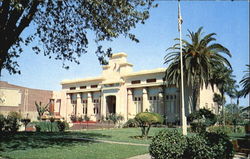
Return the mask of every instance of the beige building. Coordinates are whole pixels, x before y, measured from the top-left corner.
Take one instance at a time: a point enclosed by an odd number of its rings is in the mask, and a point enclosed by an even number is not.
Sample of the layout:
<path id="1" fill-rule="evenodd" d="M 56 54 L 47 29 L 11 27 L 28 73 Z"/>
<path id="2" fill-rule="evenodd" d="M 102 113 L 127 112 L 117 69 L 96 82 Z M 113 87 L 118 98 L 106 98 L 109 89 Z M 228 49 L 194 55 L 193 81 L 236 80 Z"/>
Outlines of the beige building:
<path id="1" fill-rule="evenodd" d="M 62 87 L 62 91 L 53 92 L 52 102 L 54 106 L 54 110 L 56 114 L 59 114 L 64 117 L 70 122 L 70 115 L 82 116 L 87 115 L 92 120 L 97 121 L 109 114 L 114 113 L 122 115 L 126 120 L 134 117 L 137 113 L 145 111 L 156 112 L 164 115 L 169 122 L 173 122 L 179 120 L 180 108 L 180 94 L 179 89 L 174 86 L 169 87 L 165 87 L 163 79 L 165 72 L 165 68 L 159 68 L 151 70 L 145 70 L 137 72 L 133 72 L 133 65 L 127 62 L 127 54 L 123 53 L 116 53 L 110 57 L 108 65 L 103 66 L 103 70 L 101 75 L 96 77 L 71 80 L 65 80 L 61 82 Z M 212 110 L 217 114 L 217 106 L 213 101 L 213 90 L 209 87 L 208 89 L 202 88 L 200 95 L 200 107 L 205 107 Z M 192 100 L 192 90 L 189 88 L 185 88 L 185 98 L 186 116 L 193 111 Z"/>

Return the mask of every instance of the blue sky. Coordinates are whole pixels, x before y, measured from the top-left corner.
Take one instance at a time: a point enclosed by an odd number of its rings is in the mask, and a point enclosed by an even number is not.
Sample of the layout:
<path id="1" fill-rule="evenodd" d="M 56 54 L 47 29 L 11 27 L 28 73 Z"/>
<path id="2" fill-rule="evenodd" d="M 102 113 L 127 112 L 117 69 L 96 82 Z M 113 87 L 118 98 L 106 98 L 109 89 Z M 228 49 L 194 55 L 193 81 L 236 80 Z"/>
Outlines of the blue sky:
<path id="1" fill-rule="evenodd" d="M 181 3 L 181 9 L 183 20 L 183 38 L 186 38 L 187 30 L 195 31 L 203 25 L 205 34 L 215 32 L 217 35 L 217 42 L 220 43 L 226 47 L 231 51 L 232 57 L 228 59 L 231 62 L 237 81 L 240 81 L 246 69 L 245 65 L 249 63 L 249 1 L 185 1 Z M 141 43 L 136 43 L 129 40 L 128 38 L 120 37 L 112 42 L 105 42 L 104 47 L 112 47 L 113 53 L 120 52 L 126 52 L 128 55 L 128 61 L 134 65 L 134 71 L 164 67 L 164 57 L 166 54 L 166 49 L 175 43 L 173 39 L 178 37 L 177 22 L 177 1 L 158 1 L 159 7 L 151 10 L 150 18 L 147 20 L 145 25 L 139 24 L 135 30 L 134 28 L 131 32 L 137 35 Z M 22 74 L 20 75 L 10 75 L 4 70 L 1 80 L 14 84 L 32 88 L 52 90 L 61 90 L 60 81 L 67 79 L 71 79 L 98 76 L 101 72 L 101 67 L 94 53 L 97 45 L 91 40 L 87 53 L 80 58 L 81 65 L 70 63 L 70 69 L 66 70 L 62 68 L 62 62 L 47 58 L 42 55 L 36 55 L 29 47 L 25 47 L 24 52 L 18 60 Z M 240 99 L 240 105 L 249 105 L 249 97 Z M 25 30 L 24 35 L 32 31 L 32 27 Z"/>

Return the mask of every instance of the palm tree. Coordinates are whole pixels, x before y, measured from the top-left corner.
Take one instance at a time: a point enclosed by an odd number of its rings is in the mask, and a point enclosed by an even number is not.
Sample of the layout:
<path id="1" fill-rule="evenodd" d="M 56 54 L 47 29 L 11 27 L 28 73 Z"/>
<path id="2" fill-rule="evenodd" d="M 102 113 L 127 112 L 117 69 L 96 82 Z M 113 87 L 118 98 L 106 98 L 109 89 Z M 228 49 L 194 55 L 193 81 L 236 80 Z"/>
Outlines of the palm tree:
<path id="1" fill-rule="evenodd" d="M 246 97 L 250 92 L 250 65 L 245 65 L 249 68 L 248 69 L 247 71 L 243 71 L 247 73 L 243 76 L 243 78 L 240 82 L 241 86 L 242 84 L 243 89 L 241 90 L 242 96 Z"/>
<path id="2" fill-rule="evenodd" d="M 192 42 L 185 41 L 187 40 L 182 40 L 183 46 L 183 63 L 184 81 L 186 81 L 186 84 L 192 88 L 193 92 L 193 103 L 194 109 L 199 109 L 199 98 L 200 90 L 205 84 L 206 88 L 209 85 L 211 77 L 211 73 L 214 67 L 218 65 L 225 65 L 231 67 L 229 61 L 220 53 L 223 53 L 231 57 L 230 51 L 226 48 L 220 44 L 216 43 L 211 43 L 217 40 L 213 37 L 217 34 L 211 33 L 202 37 L 203 32 L 202 31 L 203 27 L 200 27 L 196 32 L 192 32 L 188 30 L 189 34 L 187 35 Z M 179 87 L 180 81 L 180 45 L 181 44 L 177 43 L 171 47 L 167 48 L 167 54 L 165 57 L 165 64 L 169 64 L 168 69 L 167 67 L 165 77 L 167 85 L 173 84 Z M 175 40 L 179 40 L 177 37 Z"/>
<path id="3" fill-rule="evenodd" d="M 214 67 L 214 71 L 213 69 L 211 75 L 210 83 L 212 86 L 216 85 L 220 92 L 223 100 L 226 93 L 229 97 L 233 97 L 234 96 L 234 92 L 237 86 L 236 85 L 236 80 L 235 82 L 234 77 L 236 76 L 232 75 L 232 70 L 222 65 L 216 65 L 218 66 Z M 224 118 L 224 102 L 222 105 L 222 115 Z"/>

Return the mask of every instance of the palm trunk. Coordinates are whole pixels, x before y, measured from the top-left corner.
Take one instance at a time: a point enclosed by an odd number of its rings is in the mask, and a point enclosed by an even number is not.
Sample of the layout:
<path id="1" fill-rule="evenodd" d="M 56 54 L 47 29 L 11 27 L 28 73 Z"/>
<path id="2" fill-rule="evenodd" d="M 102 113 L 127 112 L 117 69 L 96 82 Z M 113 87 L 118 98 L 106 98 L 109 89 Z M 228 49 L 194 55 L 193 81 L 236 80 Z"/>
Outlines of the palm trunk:
<path id="1" fill-rule="evenodd" d="M 196 82 L 194 87 L 193 90 L 193 110 L 195 111 L 199 110 L 200 106 L 200 86 L 199 82 Z"/>

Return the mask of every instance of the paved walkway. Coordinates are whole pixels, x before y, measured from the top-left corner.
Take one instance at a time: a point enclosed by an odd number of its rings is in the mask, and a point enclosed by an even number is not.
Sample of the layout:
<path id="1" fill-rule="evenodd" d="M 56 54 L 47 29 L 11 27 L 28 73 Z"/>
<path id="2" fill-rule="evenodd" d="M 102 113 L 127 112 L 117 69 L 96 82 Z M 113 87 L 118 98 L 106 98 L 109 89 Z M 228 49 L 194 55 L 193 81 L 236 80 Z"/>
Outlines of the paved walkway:
<path id="1" fill-rule="evenodd" d="M 148 154 L 142 154 L 144 155 L 140 155 L 128 158 L 126 159 L 151 159 L 151 156 Z M 238 153 L 234 156 L 234 158 L 232 159 L 250 159 L 250 155 L 249 157 L 245 157 L 244 154 Z"/>
<path id="2" fill-rule="evenodd" d="M 73 139 L 86 141 L 101 142 L 105 143 L 118 144 L 127 145 L 140 146 L 144 146 L 148 147 L 149 145 L 150 144 L 145 144 L 133 143 L 121 142 L 106 140 L 92 139 L 90 138 L 64 138 L 67 139 Z"/>

